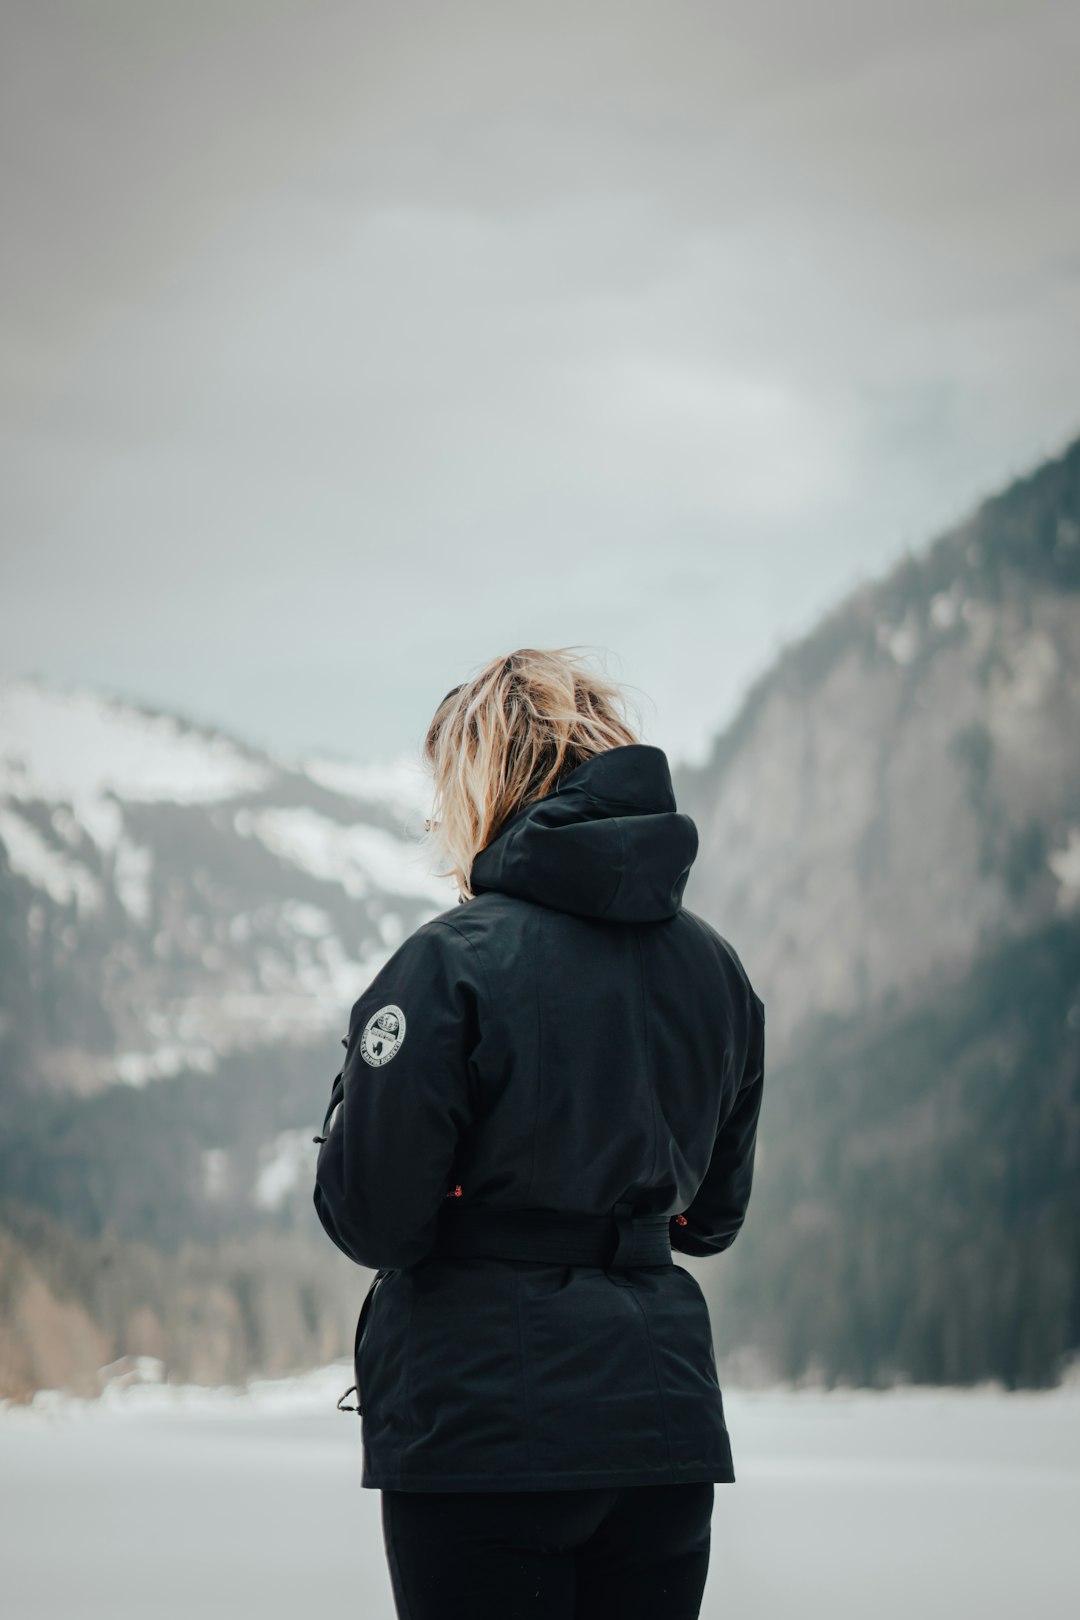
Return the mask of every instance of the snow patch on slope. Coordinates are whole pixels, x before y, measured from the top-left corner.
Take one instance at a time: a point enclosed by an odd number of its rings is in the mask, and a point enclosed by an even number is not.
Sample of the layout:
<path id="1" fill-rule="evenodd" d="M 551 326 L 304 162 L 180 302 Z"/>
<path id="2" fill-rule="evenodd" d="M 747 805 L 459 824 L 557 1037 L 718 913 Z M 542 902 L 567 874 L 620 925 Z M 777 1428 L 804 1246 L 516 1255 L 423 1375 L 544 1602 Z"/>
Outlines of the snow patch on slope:
<path id="1" fill-rule="evenodd" d="M 114 884 L 122 905 L 137 922 L 145 925 L 149 921 L 151 908 L 150 889 L 150 878 L 152 867 L 152 855 L 150 850 L 121 835 L 115 846 L 113 873 Z"/>
<path id="2" fill-rule="evenodd" d="M 11 867 L 35 887 L 44 890 L 57 904 L 66 905 L 74 901 L 79 912 L 100 910 L 103 899 L 101 883 L 85 866 L 48 843 L 37 828 L 12 809 L 0 803 L 0 842 L 6 848 Z"/>
<path id="3" fill-rule="evenodd" d="M 431 900 L 449 907 L 453 899 L 447 881 L 436 877 L 425 867 L 421 853 L 383 830 L 361 824 L 343 825 L 312 810 L 301 807 L 236 812 L 233 823 L 240 836 L 255 837 L 272 853 L 322 881 L 339 883 L 352 898 L 363 898 L 376 891 Z"/>
<path id="4" fill-rule="evenodd" d="M 263 787 L 270 777 L 266 767 L 245 757 L 228 739 L 187 729 L 172 716 L 152 715 L 88 691 L 62 692 L 25 680 L 0 682 L 0 792 L 71 804 L 84 825 L 96 815 L 97 829 L 92 835 L 107 848 L 119 827 L 119 818 L 100 805 L 110 792 L 127 801 L 197 803 L 225 799 Z"/>
<path id="5" fill-rule="evenodd" d="M 337 793 L 366 802 L 386 805 L 401 822 L 418 831 L 429 811 L 432 797 L 431 778 L 419 762 L 407 755 L 384 762 L 359 763 L 311 756 L 298 761 L 295 767 L 312 780 Z"/>
<path id="6" fill-rule="evenodd" d="M 1059 909 L 1070 910 L 1080 905 L 1080 826 L 1069 829 L 1067 844 L 1063 849 L 1051 852 L 1047 857 L 1048 863 L 1060 885 L 1058 900 Z"/>
<path id="7" fill-rule="evenodd" d="M 311 1128 L 282 1131 L 264 1150 L 264 1158 L 255 1180 L 254 1199 L 259 1207 L 270 1211 L 278 1209 L 285 1200 L 300 1184 L 302 1179 L 309 1179 L 312 1174 L 313 1156 Z"/>

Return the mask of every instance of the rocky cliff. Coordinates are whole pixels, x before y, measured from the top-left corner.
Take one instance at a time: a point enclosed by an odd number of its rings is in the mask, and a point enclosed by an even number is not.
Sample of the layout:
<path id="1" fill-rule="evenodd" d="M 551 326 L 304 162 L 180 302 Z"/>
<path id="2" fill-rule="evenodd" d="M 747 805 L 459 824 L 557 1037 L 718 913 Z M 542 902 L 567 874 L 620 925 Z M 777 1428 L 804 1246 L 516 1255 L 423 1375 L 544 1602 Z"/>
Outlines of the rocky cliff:
<path id="1" fill-rule="evenodd" d="M 821 1015 L 858 1016 L 889 1002 L 912 1003 L 944 979 L 963 976 L 976 955 L 994 943 L 1032 932 L 1080 902 L 1080 441 L 1062 456 L 983 504 L 969 520 L 849 599 L 762 676 L 703 768 L 677 773 L 678 800 L 698 821 L 702 845 L 686 897 L 739 947 L 768 1007 L 772 1058 L 790 1053 L 796 1032 Z"/>

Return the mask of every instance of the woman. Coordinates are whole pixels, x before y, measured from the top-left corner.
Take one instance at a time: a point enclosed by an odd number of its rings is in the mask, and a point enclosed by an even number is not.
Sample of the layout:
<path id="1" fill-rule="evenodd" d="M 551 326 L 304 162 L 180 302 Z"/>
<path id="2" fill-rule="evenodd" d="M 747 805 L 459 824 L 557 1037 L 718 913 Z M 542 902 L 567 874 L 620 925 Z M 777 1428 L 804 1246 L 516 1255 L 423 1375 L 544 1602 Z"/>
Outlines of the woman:
<path id="1" fill-rule="evenodd" d="M 679 1620 L 698 1615 L 708 1562 L 714 1484 L 735 1478 L 705 1303 L 697 1282 L 671 1254 L 714 1255 L 731 1245 L 747 1213 L 762 1088 L 764 1009 L 732 947 L 680 901 L 698 843 L 694 822 L 676 810 L 666 756 L 631 731 L 620 692 L 567 650 L 523 650 L 495 660 L 441 701 L 426 737 L 425 756 L 434 776 L 434 833 L 459 888 L 459 904 L 419 928 L 393 955 L 352 1008 L 344 1067 L 335 1087 L 318 1161 L 314 1201 L 326 1233 L 359 1265 L 379 1269 L 357 1327 L 356 1378 L 363 1419 L 363 1485 L 382 1490 L 382 1524 L 397 1612 L 408 1619 Z"/>

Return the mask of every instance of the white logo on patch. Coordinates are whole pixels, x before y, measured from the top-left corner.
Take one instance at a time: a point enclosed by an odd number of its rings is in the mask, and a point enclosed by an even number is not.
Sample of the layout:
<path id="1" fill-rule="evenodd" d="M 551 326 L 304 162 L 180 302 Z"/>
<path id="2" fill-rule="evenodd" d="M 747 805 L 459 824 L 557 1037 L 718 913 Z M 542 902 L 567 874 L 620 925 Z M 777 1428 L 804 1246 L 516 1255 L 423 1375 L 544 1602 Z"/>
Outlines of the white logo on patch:
<path id="1" fill-rule="evenodd" d="M 398 1006 L 391 1004 L 378 1010 L 365 1024 L 360 1041 L 360 1053 L 365 1062 L 372 1066 L 380 1066 L 388 1062 L 397 1054 L 404 1040 L 406 1029 L 405 1015 Z"/>

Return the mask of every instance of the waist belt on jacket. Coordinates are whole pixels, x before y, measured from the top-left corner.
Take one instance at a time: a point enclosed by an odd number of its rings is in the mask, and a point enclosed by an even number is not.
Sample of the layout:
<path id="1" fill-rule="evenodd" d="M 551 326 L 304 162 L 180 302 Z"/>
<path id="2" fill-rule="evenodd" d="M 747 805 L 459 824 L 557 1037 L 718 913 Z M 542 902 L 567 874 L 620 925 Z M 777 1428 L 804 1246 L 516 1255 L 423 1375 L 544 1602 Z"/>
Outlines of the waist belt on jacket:
<path id="1" fill-rule="evenodd" d="M 605 1269 L 673 1264 L 668 1215 L 634 1214 L 630 1203 L 618 1203 L 611 1214 L 583 1214 L 525 1209 L 501 1209 L 479 1205 L 446 1208 L 443 1212 L 432 1257 L 491 1258 L 590 1266 Z"/>
<path id="2" fill-rule="evenodd" d="M 443 1210 L 434 1248 L 427 1258 L 492 1258 L 599 1267 L 605 1269 L 673 1264 L 668 1215 L 635 1215 L 629 1203 L 617 1203 L 610 1215 L 579 1214 L 534 1210 L 499 1209 L 478 1205 Z M 353 1359 L 355 1369 L 377 1285 L 390 1273 L 387 1269 L 377 1271 L 363 1301 L 356 1328 Z M 339 1396 L 338 1410 L 363 1413 L 356 1383 Z M 359 1397 L 355 1405 L 344 1404 L 354 1391 Z"/>

